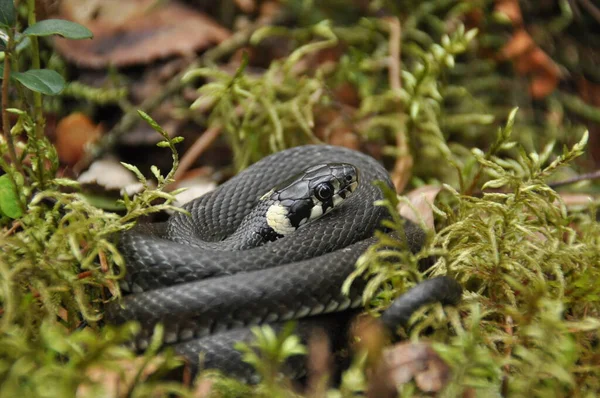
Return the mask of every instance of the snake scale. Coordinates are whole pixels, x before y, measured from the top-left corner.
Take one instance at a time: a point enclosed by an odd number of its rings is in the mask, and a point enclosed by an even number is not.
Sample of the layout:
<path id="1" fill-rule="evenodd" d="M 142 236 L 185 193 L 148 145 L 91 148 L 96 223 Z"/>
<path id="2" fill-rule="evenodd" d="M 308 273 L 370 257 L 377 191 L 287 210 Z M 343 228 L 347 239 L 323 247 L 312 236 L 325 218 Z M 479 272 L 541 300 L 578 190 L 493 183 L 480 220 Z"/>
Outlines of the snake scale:
<path id="1" fill-rule="evenodd" d="M 141 225 L 122 235 L 119 244 L 126 260 L 127 270 L 122 286 L 126 294 L 120 302 L 109 303 L 106 313 L 107 322 L 119 324 L 132 319 L 141 323 L 142 331 L 136 342 L 138 348 L 145 349 L 155 325 L 161 322 L 165 328 L 164 342 L 173 346 L 175 351 L 187 357 L 193 367 L 219 368 L 229 374 L 243 378 L 249 377 L 251 369 L 241 361 L 239 353 L 232 348 L 233 342 L 250 338 L 249 325 L 269 323 L 276 325 L 291 319 L 303 318 L 299 332 L 302 337 L 313 324 L 325 325 L 332 334 L 339 334 L 348 317 L 343 315 L 360 306 L 364 281 L 355 281 L 348 296 L 341 293 L 342 283 L 354 269 L 357 259 L 375 241 L 374 232 L 388 215 L 384 207 L 373 205 L 384 196 L 372 182 L 381 181 L 393 187 L 386 169 L 370 156 L 346 148 L 323 145 L 306 145 L 285 150 L 264 158 L 211 192 L 193 200 L 184 206 L 189 214 L 176 213 L 163 223 Z M 314 165 L 330 163 L 349 163 L 358 170 L 359 182 L 352 195 L 323 217 L 307 223 L 291 233 L 255 247 L 240 250 L 231 239 L 240 225 L 273 187 Z M 423 304 L 438 301 L 454 304 L 461 295 L 460 285 L 450 278 L 438 277 L 425 282 L 399 298 L 383 316 L 383 321 L 391 327 L 405 322 L 413 311 Z M 418 227 L 407 222 L 406 232 L 411 250 L 416 251 L 422 244 L 424 235 Z M 203 362 L 199 363 L 199 353 L 203 353 Z"/>

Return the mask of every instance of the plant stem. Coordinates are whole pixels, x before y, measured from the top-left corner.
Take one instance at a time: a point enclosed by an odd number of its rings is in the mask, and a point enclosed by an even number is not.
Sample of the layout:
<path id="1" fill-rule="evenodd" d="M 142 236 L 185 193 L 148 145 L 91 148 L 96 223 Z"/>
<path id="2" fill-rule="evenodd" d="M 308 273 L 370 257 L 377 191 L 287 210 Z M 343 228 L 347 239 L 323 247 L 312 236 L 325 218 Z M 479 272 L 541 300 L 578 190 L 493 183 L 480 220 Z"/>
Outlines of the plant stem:
<path id="1" fill-rule="evenodd" d="M 22 166 L 17 156 L 12 136 L 8 111 L 7 112 L 9 98 L 8 94 L 10 82 L 10 61 L 13 44 L 13 35 L 10 31 L 6 50 L 5 51 L 4 66 L 2 86 L 2 126 L 10 157 L 12 162 L 20 174 L 21 173 L 25 178 L 25 174 Z M 6 173 L 12 176 L 9 170 L 5 170 Z"/>
<path id="2" fill-rule="evenodd" d="M 43 102 L 41 93 L 33 90 L 34 108 L 35 134 L 36 140 L 42 140 L 44 133 L 45 121 L 43 113 Z M 41 69 L 38 38 L 35 36 L 30 36 L 32 61 L 32 69 Z M 44 163 L 41 155 L 41 151 L 37 150 L 36 157 L 38 180 L 41 189 L 43 189 L 45 184 L 43 170 Z M 36 23 L 36 7 L 35 0 L 27 0 L 28 16 L 28 25 L 31 26 Z"/>
<path id="3" fill-rule="evenodd" d="M 600 169 L 592 172 L 579 175 L 574 177 L 568 178 L 564 180 L 548 183 L 548 186 L 553 189 L 562 186 L 576 183 L 582 181 L 587 181 L 600 179 Z"/>

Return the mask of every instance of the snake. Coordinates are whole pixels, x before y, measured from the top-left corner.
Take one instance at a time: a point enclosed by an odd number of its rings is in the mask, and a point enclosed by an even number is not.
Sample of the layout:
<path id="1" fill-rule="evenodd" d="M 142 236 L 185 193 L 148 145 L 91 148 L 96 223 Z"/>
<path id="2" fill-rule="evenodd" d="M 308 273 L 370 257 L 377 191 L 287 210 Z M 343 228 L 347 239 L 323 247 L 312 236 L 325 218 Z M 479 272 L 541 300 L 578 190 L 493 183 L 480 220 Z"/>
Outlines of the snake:
<path id="1" fill-rule="evenodd" d="M 141 351 L 148 346 L 155 326 L 160 323 L 164 326 L 163 343 L 188 360 L 194 370 L 214 368 L 244 380 L 254 378 L 253 369 L 242 361 L 240 353 L 234 347 L 235 341 L 248 341 L 252 336 L 250 326 L 268 323 L 278 330 L 286 321 L 299 319 L 298 334 L 303 338 L 316 326 L 325 328 L 335 340 L 347 326 L 348 316 L 360 310 L 366 281 L 357 278 L 345 295 L 340 287 L 354 270 L 358 259 L 377 239 L 375 233 L 390 216 L 386 207 L 375 205 L 385 197 L 376 180 L 393 189 L 391 178 L 384 166 L 367 154 L 342 147 L 327 145 L 304 145 L 277 152 L 258 161 L 212 191 L 185 204 L 182 212 L 173 213 L 165 222 L 141 224 L 120 236 L 119 247 L 126 262 L 126 272 L 121 282 L 122 300 L 109 302 L 104 316 L 110 324 L 119 324 L 134 320 L 142 325 L 134 344 Z M 448 305 L 458 302 L 462 293 L 461 286 L 451 277 L 439 276 L 424 281 L 398 298 L 380 318 L 391 329 L 406 323 L 414 311 L 426 303 L 441 302 Z M 420 227 L 405 220 L 405 235 L 410 250 L 417 252 L 424 243 L 425 235 Z"/>

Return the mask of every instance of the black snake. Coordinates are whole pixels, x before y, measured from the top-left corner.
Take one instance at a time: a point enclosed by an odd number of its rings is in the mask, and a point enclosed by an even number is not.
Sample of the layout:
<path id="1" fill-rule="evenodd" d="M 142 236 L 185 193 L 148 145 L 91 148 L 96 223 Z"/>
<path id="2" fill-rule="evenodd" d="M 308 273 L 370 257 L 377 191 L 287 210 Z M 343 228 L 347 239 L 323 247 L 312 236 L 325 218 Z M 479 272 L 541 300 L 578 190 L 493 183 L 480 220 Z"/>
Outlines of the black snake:
<path id="1" fill-rule="evenodd" d="M 379 180 L 392 187 L 388 173 L 376 160 L 364 154 L 344 148 L 322 145 L 312 145 L 292 148 L 264 158 L 211 192 L 183 206 L 192 216 L 176 213 L 165 223 L 140 226 L 122 236 L 120 246 L 127 263 L 127 272 L 122 286 L 127 294 L 120 303 L 110 303 L 105 317 L 113 324 L 137 319 L 142 325 L 142 332 L 137 341 L 138 348 L 145 348 L 155 325 L 160 322 L 165 326 L 165 343 L 172 344 L 176 351 L 186 356 L 194 367 L 198 367 L 198 354 L 203 353 L 203 367 L 220 369 L 243 378 L 251 371 L 232 347 L 233 341 L 249 338 L 248 325 L 268 323 L 275 324 L 291 319 L 307 318 L 307 324 L 337 322 L 338 315 L 322 315 L 341 312 L 360 307 L 363 285 L 360 280 L 353 284 L 348 296 L 341 294 L 342 283 L 354 269 L 357 259 L 374 241 L 373 233 L 388 215 L 384 207 L 373 205 L 384 196 L 372 182 Z M 310 210 L 298 207 L 295 219 L 283 227 L 294 227 L 292 232 L 279 228 L 267 238 L 249 238 L 250 243 L 239 244 L 249 236 L 240 233 L 240 225 L 259 224 L 268 230 L 271 223 L 264 224 L 264 215 L 272 205 L 290 199 L 287 194 L 278 194 L 279 189 L 306 175 L 321 175 L 313 170 L 332 163 L 344 169 L 341 180 L 358 169 L 357 179 L 347 178 L 351 187 L 334 187 L 344 192 L 334 209 L 319 219 L 308 222 Z M 450 303 L 457 302 L 461 294 L 461 287 L 451 278 L 439 277 L 422 283 L 395 302 L 383 316 L 383 321 L 391 327 L 405 322 L 413 311 L 423 304 L 438 301 Z M 418 227 L 407 222 L 406 233 L 412 251 L 422 246 L 423 234 Z M 311 203 L 324 206 L 317 213 L 326 213 L 325 201 L 314 201 L 315 192 L 306 194 L 307 183 L 289 190 L 307 200 L 306 195 L 313 195 Z M 340 327 L 338 323 L 329 326 L 335 333 Z M 253 214 L 262 214 L 263 219 L 255 220 Z M 330 199 L 330 193 L 323 191 L 323 196 Z"/>

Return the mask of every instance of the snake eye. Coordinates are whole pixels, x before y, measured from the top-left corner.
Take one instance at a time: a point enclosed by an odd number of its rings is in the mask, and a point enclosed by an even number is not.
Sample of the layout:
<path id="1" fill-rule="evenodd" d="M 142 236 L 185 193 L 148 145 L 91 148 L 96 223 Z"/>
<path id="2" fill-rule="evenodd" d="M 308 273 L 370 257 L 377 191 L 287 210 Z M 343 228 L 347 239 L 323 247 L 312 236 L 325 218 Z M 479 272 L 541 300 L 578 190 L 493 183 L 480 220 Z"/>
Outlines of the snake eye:
<path id="1" fill-rule="evenodd" d="M 315 195 L 318 200 L 323 201 L 330 199 L 333 195 L 334 190 L 332 186 L 328 183 L 320 183 L 315 189 Z"/>
<path id="2" fill-rule="evenodd" d="M 345 178 L 347 182 L 351 182 L 353 178 L 352 175 L 347 175 Z"/>

